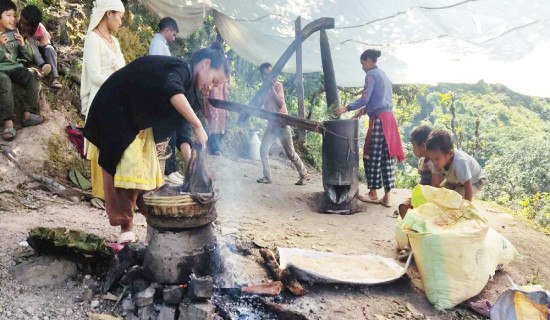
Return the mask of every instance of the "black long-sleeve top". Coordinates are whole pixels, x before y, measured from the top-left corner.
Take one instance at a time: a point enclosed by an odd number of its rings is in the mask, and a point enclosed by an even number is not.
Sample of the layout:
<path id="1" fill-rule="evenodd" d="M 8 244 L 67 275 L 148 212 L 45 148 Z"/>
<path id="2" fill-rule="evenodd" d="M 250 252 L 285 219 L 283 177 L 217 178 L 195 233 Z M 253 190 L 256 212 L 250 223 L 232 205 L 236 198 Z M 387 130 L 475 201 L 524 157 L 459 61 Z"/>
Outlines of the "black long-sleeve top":
<path id="1" fill-rule="evenodd" d="M 118 164 L 126 148 L 132 143 L 139 131 L 151 127 L 156 127 L 155 139 L 162 140 L 168 138 L 176 128 L 185 125 L 186 119 L 170 104 L 170 98 L 177 94 L 184 94 L 196 112 L 200 107 L 196 89 L 194 85 L 192 67 L 186 60 L 176 57 L 154 56 L 146 56 L 137 59 L 111 75 L 101 87 L 94 99 L 90 108 L 84 131 L 84 136 L 99 149 L 99 165 L 114 176 Z M 162 128 L 161 133 L 158 128 Z"/>

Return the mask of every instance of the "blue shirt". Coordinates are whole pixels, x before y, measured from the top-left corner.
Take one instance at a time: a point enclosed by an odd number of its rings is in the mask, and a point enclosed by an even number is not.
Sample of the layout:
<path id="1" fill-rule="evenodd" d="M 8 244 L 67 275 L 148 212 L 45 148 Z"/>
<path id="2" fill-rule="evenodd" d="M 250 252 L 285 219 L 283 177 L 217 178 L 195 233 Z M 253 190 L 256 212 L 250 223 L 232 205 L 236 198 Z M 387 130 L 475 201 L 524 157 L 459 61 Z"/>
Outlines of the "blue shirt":
<path id="1" fill-rule="evenodd" d="M 154 35 L 150 45 L 149 54 L 150 55 L 152 55 L 171 56 L 171 54 L 166 39 L 159 33 L 154 34 Z"/>
<path id="2" fill-rule="evenodd" d="M 393 95 L 392 88 L 392 83 L 383 71 L 376 66 L 367 72 L 365 79 L 365 83 L 363 91 L 361 93 L 361 97 L 347 106 L 348 111 L 355 110 L 360 108 L 366 106 L 366 113 L 371 117 L 376 116 L 381 113 L 386 112 L 392 112 L 392 99 Z"/>

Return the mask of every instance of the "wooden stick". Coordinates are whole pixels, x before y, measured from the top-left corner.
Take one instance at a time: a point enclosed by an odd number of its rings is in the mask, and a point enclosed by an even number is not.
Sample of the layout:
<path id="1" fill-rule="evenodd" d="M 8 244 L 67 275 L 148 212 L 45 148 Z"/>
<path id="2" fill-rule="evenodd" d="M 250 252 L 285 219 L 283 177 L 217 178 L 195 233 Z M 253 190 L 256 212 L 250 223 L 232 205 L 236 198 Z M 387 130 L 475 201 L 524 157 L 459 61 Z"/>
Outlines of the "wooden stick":
<path id="1" fill-rule="evenodd" d="M 217 99 L 209 98 L 209 102 L 216 108 L 247 114 L 256 116 L 267 120 L 276 121 L 283 125 L 288 125 L 304 129 L 315 132 L 322 133 L 324 132 L 324 128 L 322 124 L 318 122 L 284 114 L 272 112 L 264 109 L 249 107 L 251 106 L 244 105 Z"/>
<path id="2" fill-rule="evenodd" d="M 292 273 L 290 269 L 282 269 L 276 259 L 274 254 L 271 250 L 263 248 L 265 249 L 260 249 L 260 254 L 264 259 L 267 265 L 271 272 L 274 276 L 276 280 L 280 280 L 287 289 L 292 293 L 297 296 L 303 296 L 306 292 L 298 281 Z"/>
<path id="3" fill-rule="evenodd" d="M 12 153 L 11 149 L 2 148 L 2 154 L 8 158 L 8 160 L 15 164 L 15 166 L 30 178 L 42 184 L 52 192 L 56 194 L 74 202 L 78 202 L 81 196 L 86 198 L 90 197 L 91 200 L 91 193 L 89 193 L 71 188 L 68 188 L 62 185 L 55 181 L 51 178 L 35 174 L 26 169 L 15 157 Z"/>

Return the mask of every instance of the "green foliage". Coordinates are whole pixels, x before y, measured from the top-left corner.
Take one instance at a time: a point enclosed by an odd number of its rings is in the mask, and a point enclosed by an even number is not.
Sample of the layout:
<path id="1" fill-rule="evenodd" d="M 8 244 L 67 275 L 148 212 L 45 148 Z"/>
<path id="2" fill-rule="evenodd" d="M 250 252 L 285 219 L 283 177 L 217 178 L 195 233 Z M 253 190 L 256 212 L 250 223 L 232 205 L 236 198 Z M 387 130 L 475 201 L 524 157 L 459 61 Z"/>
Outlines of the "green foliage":
<path id="1" fill-rule="evenodd" d="M 537 271 L 527 283 L 529 285 L 540 285 L 544 290 L 548 290 L 548 286 L 542 281 L 539 275 L 540 270 L 537 270 Z"/>
<path id="2" fill-rule="evenodd" d="M 158 23 L 160 19 L 146 10 L 143 5 L 140 4 L 136 1 L 130 1 L 127 7 L 127 11 L 125 14 L 122 27 L 118 32 L 116 36 L 119 41 L 121 48 L 121 50 L 127 63 L 132 61 L 141 56 L 147 55 L 149 50 L 149 46 L 154 33 L 153 29 Z"/>
<path id="3" fill-rule="evenodd" d="M 550 193 L 546 192 L 541 193 L 536 193 L 533 197 L 525 196 L 521 202 L 521 207 L 520 211 L 521 215 L 525 217 L 530 220 L 534 220 L 544 228 L 550 228 Z"/>

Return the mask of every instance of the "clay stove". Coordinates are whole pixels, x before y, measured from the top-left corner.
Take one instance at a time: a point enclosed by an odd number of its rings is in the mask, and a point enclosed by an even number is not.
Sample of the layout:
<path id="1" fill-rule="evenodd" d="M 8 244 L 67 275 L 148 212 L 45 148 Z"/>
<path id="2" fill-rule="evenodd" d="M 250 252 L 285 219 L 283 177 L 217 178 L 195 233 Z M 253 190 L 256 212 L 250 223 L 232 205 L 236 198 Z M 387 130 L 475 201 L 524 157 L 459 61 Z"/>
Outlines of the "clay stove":
<path id="1" fill-rule="evenodd" d="M 194 212 L 181 212 L 176 205 L 167 209 L 157 205 L 151 205 L 144 196 L 148 209 L 147 222 L 150 228 L 151 235 L 143 267 L 144 273 L 150 277 L 150 281 L 163 284 L 178 284 L 185 283 L 189 280 L 192 273 L 199 277 L 211 275 L 215 272 L 218 261 L 215 257 L 217 253 L 217 242 L 211 224 L 217 219 L 214 203 L 203 205 L 196 205 Z M 166 186 L 153 193 L 154 198 L 162 198 L 167 200 L 176 199 L 181 196 L 178 188 Z"/>

